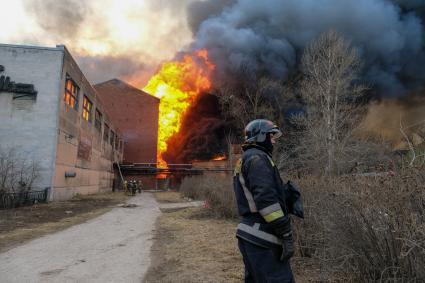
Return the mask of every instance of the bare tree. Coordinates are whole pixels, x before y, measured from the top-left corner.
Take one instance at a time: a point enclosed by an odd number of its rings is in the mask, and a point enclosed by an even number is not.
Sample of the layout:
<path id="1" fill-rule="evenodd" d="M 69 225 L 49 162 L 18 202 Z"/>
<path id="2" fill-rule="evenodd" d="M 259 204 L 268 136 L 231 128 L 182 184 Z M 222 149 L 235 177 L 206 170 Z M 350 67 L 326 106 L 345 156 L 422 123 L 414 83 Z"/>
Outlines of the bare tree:
<path id="1" fill-rule="evenodd" d="M 307 159 L 312 159 L 321 164 L 326 164 L 325 171 L 329 173 L 338 171 L 338 160 L 343 155 L 349 158 L 348 148 L 353 136 L 355 125 L 358 121 L 358 112 L 353 103 L 356 97 L 364 91 L 366 87 L 355 84 L 361 63 L 355 49 L 335 31 L 331 30 L 323 34 L 306 48 L 301 60 L 301 66 L 304 78 L 301 84 L 301 94 L 306 104 L 306 115 L 297 117 L 294 121 L 304 128 L 304 149 L 299 153 Z"/>
<path id="2" fill-rule="evenodd" d="M 12 192 L 16 193 L 25 190 L 30 190 L 35 182 L 39 177 L 40 170 L 39 166 L 35 161 L 28 158 L 18 153 L 16 149 L 12 148 L 8 149 L 4 149 L 0 148 L 0 195 L 3 193 Z"/>
<path id="3" fill-rule="evenodd" d="M 252 80 L 247 78 L 245 82 L 238 86 L 224 85 L 220 87 L 218 97 L 224 113 L 227 119 L 231 119 L 236 122 L 238 129 L 243 129 L 248 122 L 255 119 L 262 118 L 273 120 L 279 119 L 280 111 L 279 101 L 276 99 L 283 88 L 278 82 L 267 78 L 262 78 L 258 80 Z"/>

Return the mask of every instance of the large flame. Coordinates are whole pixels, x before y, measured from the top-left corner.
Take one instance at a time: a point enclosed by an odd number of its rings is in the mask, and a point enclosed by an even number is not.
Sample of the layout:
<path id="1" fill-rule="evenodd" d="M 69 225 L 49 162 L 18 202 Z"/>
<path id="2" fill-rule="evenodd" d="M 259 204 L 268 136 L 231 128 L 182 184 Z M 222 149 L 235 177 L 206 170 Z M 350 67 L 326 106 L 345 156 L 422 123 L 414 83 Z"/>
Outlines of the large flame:
<path id="1" fill-rule="evenodd" d="M 160 166 L 165 166 L 166 162 L 163 160 L 162 155 L 167 149 L 167 142 L 170 137 L 179 132 L 181 125 L 183 116 L 190 105 L 200 93 L 210 90 L 211 86 L 210 76 L 215 67 L 209 60 L 207 50 L 201 49 L 190 55 L 186 55 L 179 61 L 173 61 L 164 63 L 158 72 L 149 81 L 143 90 L 161 99 L 159 111 L 158 155 L 158 162 Z"/>

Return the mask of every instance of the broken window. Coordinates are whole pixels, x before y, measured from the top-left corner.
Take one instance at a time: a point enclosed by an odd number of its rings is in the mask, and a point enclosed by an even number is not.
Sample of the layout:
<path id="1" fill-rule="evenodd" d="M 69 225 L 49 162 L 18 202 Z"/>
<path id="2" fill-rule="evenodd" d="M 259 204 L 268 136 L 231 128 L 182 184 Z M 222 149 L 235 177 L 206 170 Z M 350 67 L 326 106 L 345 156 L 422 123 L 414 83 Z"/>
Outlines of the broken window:
<path id="1" fill-rule="evenodd" d="M 72 109 L 78 110 L 79 86 L 78 88 L 77 84 L 67 75 L 65 86 L 64 98 L 65 104 L 69 105 Z"/>
<path id="2" fill-rule="evenodd" d="M 96 107 L 95 116 L 95 128 L 99 131 L 97 132 L 101 133 L 102 115 L 102 114 Z"/>
<path id="3" fill-rule="evenodd" d="M 104 136 L 104 141 L 107 142 L 108 142 L 109 136 L 109 127 L 105 122 L 104 127 L 104 134 L 103 138 Z"/>
<path id="4" fill-rule="evenodd" d="M 92 120 L 92 103 L 86 95 L 84 95 L 83 100 L 83 111 L 82 115 L 83 119 L 89 122 L 93 121 Z"/>

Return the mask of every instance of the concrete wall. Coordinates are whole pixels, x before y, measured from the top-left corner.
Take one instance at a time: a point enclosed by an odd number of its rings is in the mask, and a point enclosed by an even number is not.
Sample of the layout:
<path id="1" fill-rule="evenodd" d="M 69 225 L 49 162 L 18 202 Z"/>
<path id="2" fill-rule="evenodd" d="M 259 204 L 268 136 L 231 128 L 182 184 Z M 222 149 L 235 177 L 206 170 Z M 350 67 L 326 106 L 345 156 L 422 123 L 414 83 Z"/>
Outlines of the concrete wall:
<path id="1" fill-rule="evenodd" d="M 51 187 L 54 169 L 57 134 L 58 112 L 60 96 L 58 95 L 61 83 L 61 72 L 63 53 L 63 48 L 39 48 L 5 45 L 0 44 L 0 64 L 6 68 L 0 75 L 9 76 L 11 80 L 17 83 L 26 83 L 33 84 L 38 93 L 35 100 L 30 98 L 13 99 L 14 94 L 0 91 L 0 147 L 5 148 L 15 148 L 20 156 L 30 159 L 37 163 L 40 169 L 40 177 L 33 186 L 35 189 Z"/>
<path id="2" fill-rule="evenodd" d="M 51 186 L 50 200 L 57 200 L 68 199 L 78 193 L 86 194 L 112 190 L 112 184 L 114 177 L 112 163 L 122 160 L 122 148 L 112 146 L 109 141 L 103 141 L 105 121 L 113 131 L 122 138 L 122 134 L 98 99 L 96 92 L 87 80 L 70 54 L 64 46 L 53 48 L 7 45 L 0 44 L 0 64 L 6 68 L 0 75 L 8 76 L 13 82 L 33 84 L 38 96 L 15 99 L 17 95 L 10 92 L 0 91 L 0 147 L 5 148 L 14 148 L 20 156 L 36 162 L 40 169 L 40 177 L 34 185 L 32 189 L 40 189 Z M 80 88 L 79 105 L 77 111 L 65 104 L 64 99 L 65 84 L 67 75 L 75 81 Z M 84 94 L 93 102 L 92 113 L 92 121 L 88 122 L 82 118 L 83 102 Z M 102 125 L 100 133 L 94 126 L 96 108 L 103 114 Z M 82 143 L 89 154 L 85 156 L 80 155 Z M 74 177 L 65 177 L 66 173 Z"/>
<path id="3" fill-rule="evenodd" d="M 67 199 L 77 194 L 90 194 L 102 191 L 108 191 L 112 190 L 112 184 L 114 177 L 113 168 L 112 166 L 114 161 L 120 161 L 122 158 L 122 150 L 110 144 L 110 140 L 106 141 L 103 138 L 105 128 L 104 123 L 106 122 L 110 128 L 121 137 L 121 131 L 114 126 L 115 124 L 98 98 L 96 92 L 87 80 L 69 53 L 65 52 L 61 83 L 61 98 L 65 90 L 66 77 L 68 76 L 73 79 L 80 89 L 79 94 L 79 106 L 77 110 L 70 107 L 62 100 L 60 104 L 59 121 L 59 131 L 56 161 L 56 169 L 54 181 L 54 186 L 53 199 Z M 92 122 L 87 121 L 82 118 L 83 104 L 83 96 L 86 95 L 93 102 L 92 111 Z M 78 152 L 80 143 L 84 143 L 88 146 L 90 154 L 88 158 L 79 156 Z M 97 108 L 102 113 L 101 132 L 95 128 L 95 111 Z M 76 175 L 73 177 L 65 177 L 66 174 Z"/>

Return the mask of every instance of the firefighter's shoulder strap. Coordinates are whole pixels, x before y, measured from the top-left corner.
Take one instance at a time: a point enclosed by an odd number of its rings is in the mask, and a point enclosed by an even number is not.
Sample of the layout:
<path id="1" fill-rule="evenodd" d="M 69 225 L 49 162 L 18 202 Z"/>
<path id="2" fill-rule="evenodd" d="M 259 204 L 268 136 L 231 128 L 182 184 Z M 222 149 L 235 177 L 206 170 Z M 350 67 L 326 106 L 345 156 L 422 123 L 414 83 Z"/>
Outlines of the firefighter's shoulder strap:
<path id="1" fill-rule="evenodd" d="M 272 159 L 269 155 L 266 155 L 272 167 L 275 167 L 275 164 Z"/>
<path id="2" fill-rule="evenodd" d="M 239 158 L 236 163 L 235 166 L 234 172 L 234 176 L 236 176 L 236 175 L 241 173 L 242 162 L 242 158 Z"/>
<path id="3" fill-rule="evenodd" d="M 236 176 L 236 175 L 241 173 L 242 163 L 242 158 L 239 158 L 236 163 L 235 166 L 234 172 L 234 176 Z M 272 167 L 275 167 L 275 164 L 272 159 L 269 155 L 266 155 Z"/>

